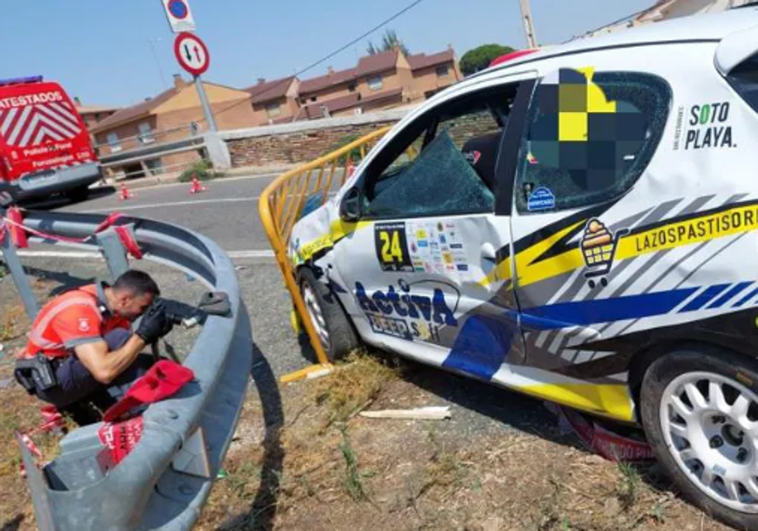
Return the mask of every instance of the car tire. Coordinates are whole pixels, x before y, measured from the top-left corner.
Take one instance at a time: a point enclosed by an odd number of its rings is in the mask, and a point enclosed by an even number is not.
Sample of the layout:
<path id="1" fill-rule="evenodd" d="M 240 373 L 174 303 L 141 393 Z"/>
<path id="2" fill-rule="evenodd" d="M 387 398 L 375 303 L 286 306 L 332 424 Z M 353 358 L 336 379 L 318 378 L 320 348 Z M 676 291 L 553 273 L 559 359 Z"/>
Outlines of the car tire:
<path id="1" fill-rule="evenodd" d="M 688 346 L 669 353 L 653 362 L 646 372 L 642 384 L 640 399 L 641 416 L 646 435 L 659 461 L 683 495 L 710 515 L 732 526 L 742 529 L 758 529 L 758 400 L 758 361 L 729 351 L 710 346 Z"/>
<path id="2" fill-rule="evenodd" d="M 360 346 L 360 342 L 353 326 L 338 298 L 327 286 L 317 280 L 311 268 L 304 267 L 299 271 L 299 286 L 307 310 L 320 338 L 328 359 L 332 363 L 344 358 Z"/>

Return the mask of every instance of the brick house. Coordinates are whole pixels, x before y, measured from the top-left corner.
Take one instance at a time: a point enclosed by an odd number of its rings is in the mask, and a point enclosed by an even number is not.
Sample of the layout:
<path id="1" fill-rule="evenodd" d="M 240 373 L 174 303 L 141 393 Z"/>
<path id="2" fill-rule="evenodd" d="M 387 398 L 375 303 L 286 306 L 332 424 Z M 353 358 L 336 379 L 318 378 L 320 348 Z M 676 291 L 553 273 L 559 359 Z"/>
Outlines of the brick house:
<path id="1" fill-rule="evenodd" d="M 298 93 L 300 82 L 295 76 L 269 81 L 260 78 L 257 84 L 244 90 L 250 94 L 254 115 L 254 123 L 258 125 L 282 123 L 291 121 L 299 113 Z"/>
<path id="2" fill-rule="evenodd" d="M 84 105 L 78 97 L 74 97 L 74 102 L 77 112 L 80 114 L 87 129 L 91 131 L 96 124 L 114 114 L 120 110 L 118 107 L 108 106 L 88 105 Z"/>
<path id="3" fill-rule="evenodd" d="M 463 78 L 459 68 L 458 61 L 453 50 L 450 48 L 445 51 L 429 55 L 423 53 L 407 56 L 412 71 L 411 100 L 426 99 Z"/>
<path id="4" fill-rule="evenodd" d="M 299 85 L 299 102 L 302 108 L 296 119 L 314 119 L 326 116 L 337 116 L 369 112 L 373 110 L 390 108 L 424 99 L 462 79 L 454 51 L 450 49 L 433 55 L 419 54 L 406 56 L 399 50 L 392 50 L 360 58 L 357 67 L 334 72 L 331 68 L 326 75 L 304 80 Z"/>
<path id="5" fill-rule="evenodd" d="M 156 96 L 138 104 L 121 110 L 96 124 L 92 130 L 100 156 L 133 150 L 157 143 L 162 143 L 184 139 L 191 135 L 201 133 L 207 129 L 198 95 L 193 83 L 184 81 L 179 74 L 174 79 L 174 86 Z M 205 82 L 204 87 L 214 112 L 219 129 L 235 129 L 249 127 L 255 123 L 254 113 L 248 92 L 212 83 Z M 201 157 L 196 152 L 185 152 L 118 168 L 111 168 L 110 173 L 160 173 L 164 171 L 176 171 Z"/>

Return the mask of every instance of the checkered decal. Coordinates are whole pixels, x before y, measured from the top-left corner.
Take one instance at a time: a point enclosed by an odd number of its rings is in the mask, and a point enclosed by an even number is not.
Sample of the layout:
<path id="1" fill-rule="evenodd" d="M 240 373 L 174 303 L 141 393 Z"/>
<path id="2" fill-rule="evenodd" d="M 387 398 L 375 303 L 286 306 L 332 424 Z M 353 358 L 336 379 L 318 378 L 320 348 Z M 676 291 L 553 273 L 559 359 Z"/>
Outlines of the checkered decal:
<path id="1" fill-rule="evenodd" d="M 622 161 L 629 163 L 628 154 L 638 152 L 645 138 L 647 125 L 645 116 L 631 104 L 624 102 L 608 101 L 602 88 L 591 80 L 595 72 L 591 69 L 578 70 L 562 69 L 557 72 L 545 77 L 537 89 L 538 114 L 535 118 L 530 131 L 530 161 L 534 160 L 543 167 L 558 168 L 569 173 L 576 184 L 586 190 L 603 188 L 626 169 Z"/>

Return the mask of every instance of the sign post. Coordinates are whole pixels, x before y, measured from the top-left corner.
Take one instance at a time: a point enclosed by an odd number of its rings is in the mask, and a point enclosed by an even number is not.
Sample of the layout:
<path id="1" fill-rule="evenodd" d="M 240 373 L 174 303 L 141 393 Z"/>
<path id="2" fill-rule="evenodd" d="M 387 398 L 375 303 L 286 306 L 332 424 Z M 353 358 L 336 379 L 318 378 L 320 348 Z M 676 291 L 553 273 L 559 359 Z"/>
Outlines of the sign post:
<path id="1" fill-rule="evenodd" d="M 212 132 L 217 132 L 217 127 L 210 104 L 203 86 L 201 76 L 208 70 L 210 63 L 210 59 L 208 48 L 200 38 L 190 33 L 180 33 L 176 39 L 174 49 L 175 55 L 181 67 L 194 76 L 195 84 L 209 130 Z"/>
<path id="2" fill-rule="evenodd" d="M 196 27 L 194 19 L 189 5 L 188 0 L 162 0 L 163 6 L 170 25 L 174 33 L 179 33 L 191 31 L 195 31 Z"/>

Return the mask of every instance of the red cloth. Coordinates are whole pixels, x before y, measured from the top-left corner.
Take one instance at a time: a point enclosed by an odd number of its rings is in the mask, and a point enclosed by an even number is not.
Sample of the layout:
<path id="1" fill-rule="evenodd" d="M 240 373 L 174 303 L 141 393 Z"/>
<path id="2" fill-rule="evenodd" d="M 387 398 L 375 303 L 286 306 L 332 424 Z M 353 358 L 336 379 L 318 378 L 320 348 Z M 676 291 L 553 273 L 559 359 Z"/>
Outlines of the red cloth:
<path id="1" fill-rule="evenodd" d="M 148 372 L 134 383 L 127 392 L 123 399 L 106 411 L 103 418 L 105 422 L 112 422 L 123 416 L 136 407 L 156 402 L 174 395 L 184 385 L 193 380 L 194 374 L 191 370 L 170 360 L 160 360 Z"/>

